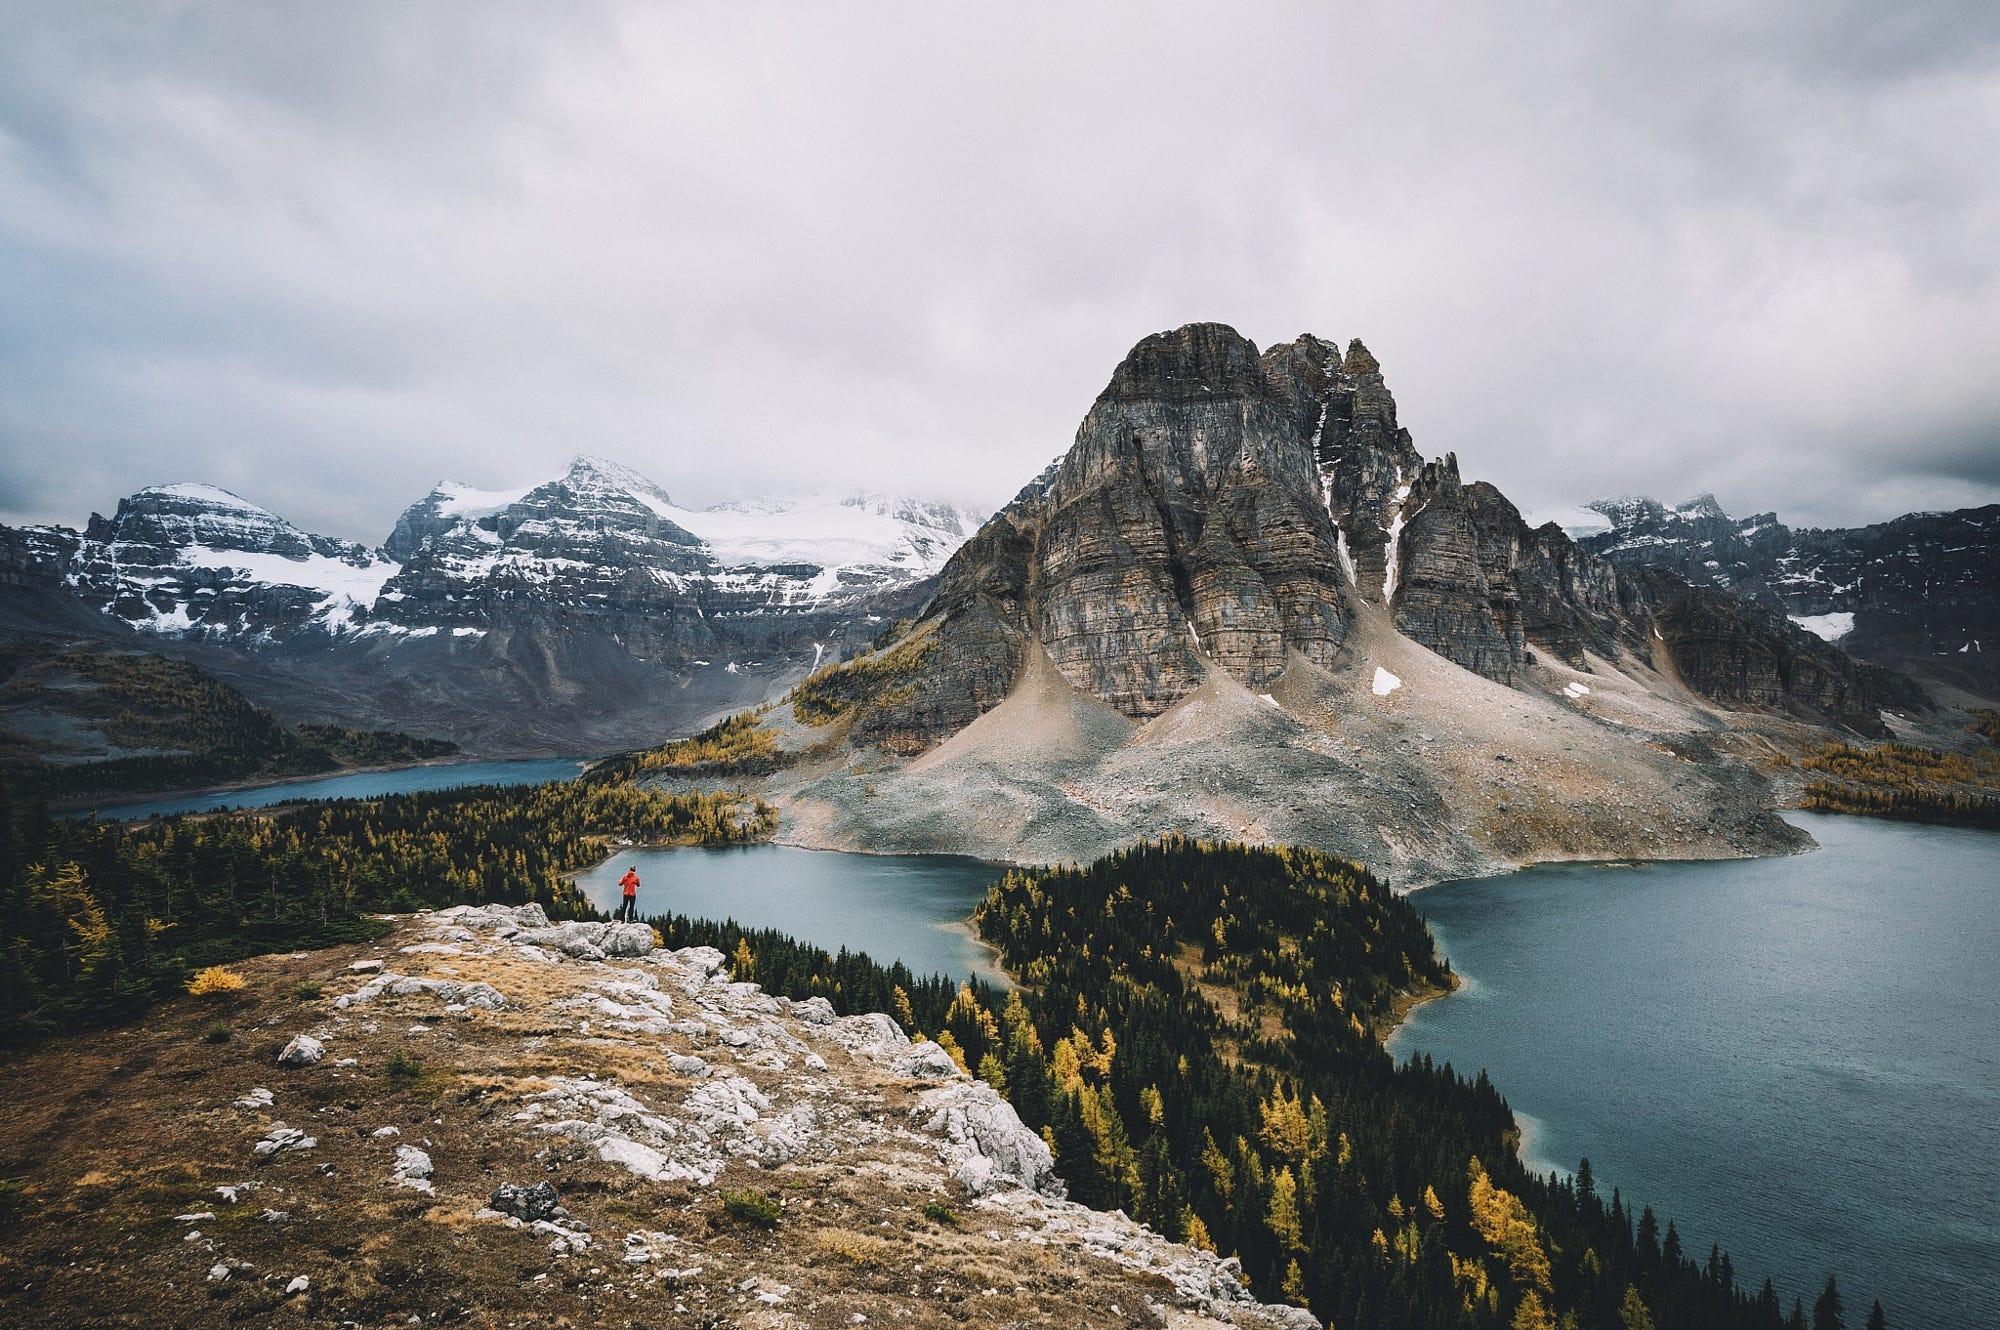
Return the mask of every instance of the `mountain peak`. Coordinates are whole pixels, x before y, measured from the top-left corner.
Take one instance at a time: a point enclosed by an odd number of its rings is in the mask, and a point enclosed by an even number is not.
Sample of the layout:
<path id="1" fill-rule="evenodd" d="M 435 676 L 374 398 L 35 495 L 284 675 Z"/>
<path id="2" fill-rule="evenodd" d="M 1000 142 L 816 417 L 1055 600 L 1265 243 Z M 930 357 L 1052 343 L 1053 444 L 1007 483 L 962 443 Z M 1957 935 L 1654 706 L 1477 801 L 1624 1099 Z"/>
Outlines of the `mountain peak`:
<path id="1" fill-rule="evenodd" d="M 1678 504 L 1673 510 L 1676 516 L 1684 519 L 1707 518 L 1724 518 L 1728 516 L 1712 493 L 1704 493 Z"/>
<path id="2" fill-rule="evenodd" d="M 131 496 L 132 500 L 163 500 L 216 509 L 228 509 L 275 518 L 270 511 L 218 486 L 197 482 L 182 482 L 170 484 L 148 486 Z"/>
<path id="3" fill-rule="evenodd" d="M 564 485 L 575 495 L 621 496 L 651 511 L 655 516 L 673 519 L 679 510 L 668 493 L 656 483 L 632 468 L 616 461 L 588 454 L 578 454 L 572 459 L 565 475 L 555 482 Z"/>
<path id="4" fill-rule="evenodd" d="M 1100 399 L 1131 400 L 1162 397 L 1184 399 L 1205 396 L 1234 396 L 1260 391 L 1264 386 L 1255 344 L 1228 325 L 1212 322 L 1187 324 L 1173 330 L 1152 334 L 1136 344 L 1118 366 Z"/>

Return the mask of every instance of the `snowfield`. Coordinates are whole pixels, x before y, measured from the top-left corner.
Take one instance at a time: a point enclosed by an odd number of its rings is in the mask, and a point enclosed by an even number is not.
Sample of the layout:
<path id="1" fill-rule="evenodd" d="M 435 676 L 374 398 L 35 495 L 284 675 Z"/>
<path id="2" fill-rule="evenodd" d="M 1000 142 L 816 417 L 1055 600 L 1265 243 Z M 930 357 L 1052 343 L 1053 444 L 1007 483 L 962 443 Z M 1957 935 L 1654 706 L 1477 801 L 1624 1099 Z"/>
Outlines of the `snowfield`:
<path id="1" fill-rule="evenodd" d="M 1788 616 L 1793 624 L 1829 642 L 1837 642 L 1853 631 L 1855 616 L 1853 612 L 1834 612 L 1825 614 L 1808 616 Z"/>
<path id="2" fill-rule="evenodd" d="M 297 559 L 278 554 L 220 550 L 205 546 L 192 546 L 182 553 L 181 566 L 237 573 L 246 580 L 272 586 L 297 587 L 321 593 L 323 597 L 318 609 L 331 629 L 348 624 L 355 609 L 371 610 L 387 582 L 402 566 L 377 555 L 363 565 L 316 554 Z"/>

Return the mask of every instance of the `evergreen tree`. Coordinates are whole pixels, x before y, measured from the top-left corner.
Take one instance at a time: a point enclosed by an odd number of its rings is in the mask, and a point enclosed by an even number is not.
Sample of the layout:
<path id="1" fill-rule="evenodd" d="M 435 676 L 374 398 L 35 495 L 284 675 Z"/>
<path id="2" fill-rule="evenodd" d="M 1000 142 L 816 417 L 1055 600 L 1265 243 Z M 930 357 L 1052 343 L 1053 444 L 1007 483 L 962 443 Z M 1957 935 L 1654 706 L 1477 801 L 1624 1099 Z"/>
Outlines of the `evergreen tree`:
<path id="1" fill-rule="evenodd" d="M 1824 1289 L 1814 1305 L 1812 1320 L 1812 1330 L 1845 1330 L 1843 1308 L 1834 1277 L 1829 1275 Z"/>
<path id="2" fill-rule="evenodd" d="M 1654 1320 L 1637 1288 L 1628 1284 L 1619 1311 L 1619 1324 L 1622 1330 L 1654 1330 Z"/>

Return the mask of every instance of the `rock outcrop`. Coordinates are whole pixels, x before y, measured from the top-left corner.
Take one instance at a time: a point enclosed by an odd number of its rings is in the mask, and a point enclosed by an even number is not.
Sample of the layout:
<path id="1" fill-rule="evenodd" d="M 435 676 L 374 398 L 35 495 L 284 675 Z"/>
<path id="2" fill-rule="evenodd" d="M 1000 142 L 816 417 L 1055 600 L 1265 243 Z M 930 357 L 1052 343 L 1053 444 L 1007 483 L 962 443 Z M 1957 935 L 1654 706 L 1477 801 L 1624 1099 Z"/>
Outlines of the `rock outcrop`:
<path id="1" fill-rule="evenodd" d="M 1781 617 L 1715 589 L 1679 587 L 1660 607 L 1654 622 L 1682 680 L 1700 694 L 1739 708 L 1781 710 L 1817 716 L 1822 722 L 1875 737 L 1889 737 L 1881 714 L 1886 708 L 1918 713 L 1930 707 L 1924 692 L 1902 674 L 1857 661 Z"/>
<path id="2" fill-rule="evenodd" d="M 142 1023 L 23 1056 L 117 1075 L 120 1093 L 93 1102 L 99 1127 L 58 1152 L 22 1150 L 68 1095 L 16 1102 L 0 1138 L 22 1169 L 74 1185 L 35 1182 L 37 1222 L 13 1233 L 9 1255 L 47 1273 L 0 1291 L 6 1310 L 57 1309 L 76 1323 L 119 1324 L 172 1300 L 175 1324 L 227 1327 L 280 1306 L 316 1324 L 472 1323 L 857 1324 L 862 1320 L 920 1327 L 1147 1322 L 1248 1330 L 1307 1330 L 1319 1323 L 1304 1310 L 1255 1302 L 1237 1264 L 1065 1199 L 1047 1146 L 990 1086 L 965 1074 L 935 1042 L 913 1041 L 885 1014 L 838 1016 L 824 997 L 794 1003 L 732 978 L 719 951 L 631 946 L 602 958 L 548 945 L 551 932 L 575 938 L 533 906 L 464 907 L 401 919 L 370 949 L 378 970 L 347 970 L 353 951 L 265 957 L 242 963 L 241 1024 L 261 1026 L 264 1005 L 312 1020 L 325 1060 L 275 1069 L 271 1057 L 194 1038 L 167 1010 Z M 739 1223 L 726 1202 L 757 1197 L 771 1229 Z M 331 991 L 302 1005 L 295 991 L 308 976 Z M 454 1001 L 474 987 L 503 998 L 488 1007 Z M 104 1232 L 122 1234 L 116 1262 L 100 1259 Z"/>

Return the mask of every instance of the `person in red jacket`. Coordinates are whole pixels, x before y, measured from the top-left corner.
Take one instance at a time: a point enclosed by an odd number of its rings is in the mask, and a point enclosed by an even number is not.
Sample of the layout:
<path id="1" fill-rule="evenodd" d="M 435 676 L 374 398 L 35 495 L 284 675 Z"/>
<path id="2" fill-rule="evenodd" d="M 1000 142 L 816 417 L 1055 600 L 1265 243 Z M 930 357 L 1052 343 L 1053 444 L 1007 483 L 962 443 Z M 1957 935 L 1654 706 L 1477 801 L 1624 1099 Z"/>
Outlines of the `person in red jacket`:
<path id="1" fill-rule="evenodd" d="M 636 897 L 640 882 L 635 866 L 628 869 L 621 879 L 619 884 L 622 890 L 622 902 L 616 918 L 620 922 L 637 922 Z"/>

